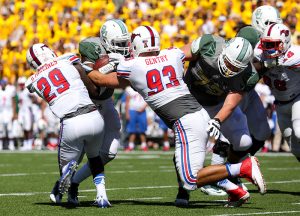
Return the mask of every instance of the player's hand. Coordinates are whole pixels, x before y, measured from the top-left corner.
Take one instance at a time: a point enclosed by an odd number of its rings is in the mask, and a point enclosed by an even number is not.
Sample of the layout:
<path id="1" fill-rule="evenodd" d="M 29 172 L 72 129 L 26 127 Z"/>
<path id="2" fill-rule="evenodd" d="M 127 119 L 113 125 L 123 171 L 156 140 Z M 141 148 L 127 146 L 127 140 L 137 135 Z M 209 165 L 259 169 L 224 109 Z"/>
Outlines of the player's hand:
<path id="1" fill-rule="evenodd" d="M 125 59 L 125 57 L 119 53 L 110 53 L 108 54 L 110 62 L 114 62 L 118 64 L 120 61 Z"/>
<path id="2" fill-rule="evenodd" d="M 217 140 L 219 138 L 220 134 L 220 129 L 221 123 L 219 119 L 218 118 L 214 118 L 210 120 L 209 120 L 208 124 L 207 131 L 210 137 L 214 137 Z"/>

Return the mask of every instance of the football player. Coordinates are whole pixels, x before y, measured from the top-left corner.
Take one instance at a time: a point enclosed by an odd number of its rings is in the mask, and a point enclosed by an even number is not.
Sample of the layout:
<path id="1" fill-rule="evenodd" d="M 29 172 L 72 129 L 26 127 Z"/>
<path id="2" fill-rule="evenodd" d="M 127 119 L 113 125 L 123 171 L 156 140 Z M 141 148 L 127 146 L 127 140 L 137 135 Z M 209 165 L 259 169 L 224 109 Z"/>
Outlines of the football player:
<path id="1" fill-rule="evenodd" d="M 279 126 L 284 136 L 291 145 L 291 151 L 300 162 L 300 111 L 299 113 L 300 105 L 300 89 L 299 85 L 300 81 L 300 76 L 297 74 L 300 70 L 300 46 L 292 45 L 291 42 L 291 31 L 286 25 L 273 23 L 266 28 L 261 38 L 260 42 L 255 49 L 256 59 L 263 63 L 264 69 L 266 71 L 263 76 L 264 83 L 270 87 L 271 91 L 275 98 L 276 111 L 277 113 Z"/>
<path id="2" fill-rule="evenodd" d="M 99 37 L 90 37 L 83 40 L 79 43 L 79 52 L 80 52 L 83 64 L 92 68 L 93 68 L 97 60 L 108 53 L 110 60 L 108 64 L 103 66 L 100 70 L 107 70 L 114 69 L 114 66 L 122 59 L 129 56 L 129 49 L 130 35 L 124 22 L 118 19 L 113 19 L 105 22 L 101 28 Z M 103 116 L 105 124 L 104 139 L 99 150 L 102 161 L 104 165 L 116 157 L 120 141 L 120 130 L 121 126 L 118 112 L 115 108 L 111 97 L 114 91 L 112 88 L 100 87 L 98 90 L 99 94 L 97 99 L 93 99 L 93 101 L 101 115 Z M 77 171 L 72 179 L 72 183 L 68 195 L 68 203 L 75 205 L 79 205 L 78 196 L 78 187 L 81 182 L 91 175 L 91 172 L 89 168 L 89 164 L 87 162 L 82 168 Z M 110 205 L 105 190 L 104 172 L 103 174 L 102 187 L 102 195 L 107 201 L 109 207 Z"/>
<path id="3" fill-rule="evenodd" d="M 252 144 L 248 151 L 252 156 L 260 149 L 264 146 L 265 141 L 269 138 L 271 133 L 267 118 L 266 110 L 265 110 L 261 100 L 258 95 L 254 89 L 254 85 L 250 86 L 249 91 L 245 92 L 239 106 L 241 110 L 245 115 L 247 119 L 247 123 L 252 140 Z M 259 41 L 260 36 L 264 30 L 269 24 L 282 22 L 277 9 L 273 7 L 268 5 L 264 5 L 256 8 L 252 15 L 252 26 L 247 26 L 242 28 L 237 34 L 238 37 L 242 37 L 248 40 L 251 44 L 254 50 L 256 45 Z M 214 148 L 212 159 L 212 164 L 217 164 L 225 162 L 225 158 L 222 157 L 229 147 L 226 143 L 221 142 L 217 142 Z M 213 186 L 208 185 L 201 188 L 203 192 L 209 195 L 222 195 L 221 191 L 217 188 Z M 243 188 L 246 189 L 246 188 L 243 184 Z M 256 65 L 255 61 L 254 63 L 255 67 Z M 259 73 L 259 79 L 261 76 Z M 258 121 L 261 124 L 257 124 Z"/>
<path id="4" fill-rule="evenodd" d="M 22 127 L 24 135 L 23 144 L 23 145 L 20 149 L 21 151 L 25 151 L 32 150 L 33 142 L 33 128 L 34 118 L 32 110 L 33 101 L 32 100 L 35 95 L 29 92 L 27 88 L 25 87 L 26 77 L 19 77 L 17 82 L 18 82 L 17 96 L 18 98 L 18 108 L 19 106 L 18 113 L 18 120 L 20 123 Z"/>
<path id="5" fill-rule="evenodd" d="M 97 195 L 101 189 L 101 182 L 103 178 L 102 174 L 104 167 L 98 151 L 103 138 L 104 124 L 103 118 L 91 100 L 89 94 L 96 97 L 97 93 L 96 88 L 87 77 L 78 57 L 74 55 L 69 54 L 58 57 L 48 46 L 42 43 L 38 43 L 30 47 L 26 54 L 27 62 L 35 73 L 26 81 L 26 86 L 30 92 L 35 92 L 48 103 L 53 114 L 59 118 L 61 123 L 58 154 L 60 175 L 61 176 L 57 184 L 59 194 L 50 195 L 51 200 L 60 203 L 62 194 L 67 191 L 70 185 L 70 180 L 75 172 L 82 153 L 83 149 L 87 155 L 97 192 L 96 202 L 102 204 L 108 201 Z"/>
<path id="6" fill-rule="evenodd" d="M 258 75 L 251 63 L 253 55 L 253 49 L 249 41 L 243 38 L 239 37 L 234 38 L 226 42 L 222 37 L 211 35 L 204 35 L 182 48 L 186 55 L 186 59 L 191 61 L 185 75 L 185 80 L 192 94 L 197 100 L 208 112 L 211 118 L 208 128 L 209 135 L 217 140 L 217 143 L 213 149 L 215 153 L 225 152 L 220 162 L 216 162 L 213 164 L 222 164 L 222 159 L 227 156 L 227 151 L 221 148 L 228 146 L 226 139 L 220 136 L 220 130 L 231 144 L 228 156 L 228 161 L 232 163 L 237 163 L 247 156 L 248 151 L 252 144 L 251 136 L 248 129 L 246 117 L 238 106 L 244 94 L 249 88 L 254 86 L 258 80 Z M 188 204 L 189 195 L 180 186 L 179 188 L 175 204 L 180 206 Z M 236 202 L 231 202 L 232 206 L 236 206 Z M 230 196 L 229 200 L 235 201 Z M 239 186 L 239 190 L 245 190 Z M 218 160 L 215 158 L 213 162 Z"/>
<path id="7" fill-rule="evenodd" d="M 0 81 L 0 149 L 1 151 L 3 147 L 5 142 L 7 142 L 9 151 L 10 150 L 15 150 L 14 140 L 13 133 L 13 120 L 15 120 L 16 116 L 15 112 L 16 108 L 15 98 L 16 90 L 14 86 L 8 84 L 8 81 L 6 77 L 1 80 Z"/>
<path id="8" fill-rule="evenodd" d="M 218 125 L 219 124 L 217 119 L 210 120 L 209 115 L 191 94 L 187 86 L 183 81 L 184 71 L 184 64 L 185 54 L 179 49 L 175 48 L 160 50 L 160 39 L 156 30 L 149 26 L 141 26 L 133 31 L 131 38 L 131 47 L 133 51 L 134 58 L 126 60 L 122 60 L 117 67 L 117 72 L 115 72 L 104 75 L 96 71 L 92 71 L 88 75 L 97 86 L 118 87 L 131 84 L 143 97 L 153 111 L 174 131 L 175 137 L 175 156 L 176 168 L 179 174 L 181 183 L 185 189 L 191 191 L 209 183 L 216 182 L 230 194 L 231 199 L 228 205 L 242 205 L 249 197 L 249 193 L 240 188 L 226 179 L 231 176 L 250 177 L 257 186 L 263 195 L 266 191 L 265 184 L 255 157 L 249 157 L 241 162 L 233 164 L 207 166 L 203 167 L 206 151 L 206 144 L 208 139 L 208 135 L 206 131 L 207 124 L 209 124 L 211 135 L 219 135 Z M 245 69 L 252 57 L 252 49 L 249 48 L 246 40 L 240 39 L 236 39 L 240 48 L 242 62 L 239 66 Z M 232 65 L 231 70 L 226 70 L 223 63 L 219 66 L 224 69 L 222 75 L 218 72 L 217 76 L 232 76 L 240 74 L 241 70 Z M 236 45 L 233 40 L 231 49 L 236 50 Z M 224 61 L 228 50 L 226 50 L 222 56 Z M 245 168 L 250 170 L 246 172 Z M 209 53 L 209 49 L 205 50 Z M 223 120 L 221 115 L 219 118 Z"/>

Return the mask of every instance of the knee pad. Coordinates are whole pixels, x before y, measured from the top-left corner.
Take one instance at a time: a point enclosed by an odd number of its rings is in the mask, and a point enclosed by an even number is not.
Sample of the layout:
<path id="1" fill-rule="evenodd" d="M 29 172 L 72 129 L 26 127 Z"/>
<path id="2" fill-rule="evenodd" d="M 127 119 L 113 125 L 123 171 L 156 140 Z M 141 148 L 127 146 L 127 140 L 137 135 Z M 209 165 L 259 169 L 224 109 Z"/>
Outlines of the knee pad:
<path id="1" fill-rule="evenodd" d="M 247 151 L 252 145 L 252 140 L 250 136 L 246 134 L 244 134 L 240 137 L 239 138 L 239 142 L 237 146 L 237 142 L 235 145 L 232 145 L 233 150 L 236 151 Z"/>
<path id="2" fill-rule="evenodd" d="M 109 148 L 110 149 L 102 148 L 100 151 L 100 156 L 104 165 L 106 164 L 115 158 L 117 154 L 119 145 L 120 144 L 120 140 L 118 139 L 113 139 L 113 140 L 110 145 Z"/>
<path id="3" fill-rule="evenodd" d="M 284 138 L 288 138 L 291 137 L 292 133 L 292 129 L 291 128 L 287 128 L 282 132 L 284 133 L 282 133 Z"/>

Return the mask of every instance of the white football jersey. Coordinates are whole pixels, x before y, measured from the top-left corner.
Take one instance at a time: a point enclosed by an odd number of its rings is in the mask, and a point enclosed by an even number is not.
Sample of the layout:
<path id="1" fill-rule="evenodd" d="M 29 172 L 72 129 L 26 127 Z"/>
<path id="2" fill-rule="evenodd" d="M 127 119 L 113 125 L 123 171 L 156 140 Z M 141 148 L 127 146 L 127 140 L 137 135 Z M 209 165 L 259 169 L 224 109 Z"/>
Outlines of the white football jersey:
<path id="1" fill-rule="evenodd" d="M 270 87 L 271 91 L 277 101 L 288 101 L 294 98 L 300 94 L 300 46 L 291 46 L 282 58 L 280 65 L 271 68 L 267 70 L 263 77 L 264 82 Z M 255 49 L 256 57 L 259 60 L 261 60 L 261 51 L 258 45 Z"/>
<path id="2" fill-rule="evenodd" d="M 13 107 L 12 100 L 16 93 L 16 91 L 15 87 L 11 85 L 7 85 L 5 89 L 4 90 L 0 89 L 0 110 L 13 111 Z"/>
<path id="3" fill-rule="evenodd" d="M 191 94 L 183 80 L 184 68 L 184 61 L 185 55 L 180 49 L 174 48 L 169 49 L 161 50 L 159 56 L 138 57 L 124 60 L 119 63 L 117 70 L 117 74 L 118 76 L 129 80 L 136 91 L 140 94 L 153 110 L 154 110 L 184 95 Z"/>
<path id="4" fill-rule="evenodd" d="M 56 58 L 45 63 L 38 67 L 36 73 L 29 78 L 26 83 L 26 87 L 32 92 L 34 91 L 47 102 L 50 106 L 51 111 L 59 118 L 63 117 L 67 114 L 76 111 L 77 109 L 86 105 L 93 104 L 89 97 L 88 92 L 82 80 L 78 71 L 73 65 L 74 62 L 78 62 L 79 58 L 73 54 L 68 54 Z"/>
<path id="5" fill-rule="evenodd" d="M 32 105 L 32 98 L 33 94 L 29 92 L 29 90 L 25 88 L 22 90 L 19 91 L 21 92 L 18 92 L 19 105 L 20 109 L 26 109 L 31 107 Z"/>

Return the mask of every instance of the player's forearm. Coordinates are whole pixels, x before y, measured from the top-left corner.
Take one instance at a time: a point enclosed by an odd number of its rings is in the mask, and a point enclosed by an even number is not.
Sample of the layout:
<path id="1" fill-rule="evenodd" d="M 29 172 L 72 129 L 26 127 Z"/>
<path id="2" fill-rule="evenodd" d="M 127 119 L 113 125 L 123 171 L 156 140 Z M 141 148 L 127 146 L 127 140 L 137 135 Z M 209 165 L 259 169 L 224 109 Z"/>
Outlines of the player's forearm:
<path id="1" fill-rule="evenodd" d="M 94 70 L 88 74 L 88 76 L 94 83 L 96 85 L 101 87 L 102 86 L 112 88 L 119 88 L 120 86 L 120 85 L 119 81 L 115 72 L 110 73 L 105 75 L 101 73 L 98 71 Z"/>
<path id="2" fill-rule="evenodd" d="M 217 115 L 214 117 L 219 119 L 221 123 L 225 121 L 233 112 L 236 107 L 238 106 L 242 99 L 243 95 L 243 93 L 230 93 L 225 100 L 223 105 L 221 109 L 217 114 Z"/>

